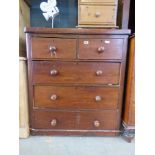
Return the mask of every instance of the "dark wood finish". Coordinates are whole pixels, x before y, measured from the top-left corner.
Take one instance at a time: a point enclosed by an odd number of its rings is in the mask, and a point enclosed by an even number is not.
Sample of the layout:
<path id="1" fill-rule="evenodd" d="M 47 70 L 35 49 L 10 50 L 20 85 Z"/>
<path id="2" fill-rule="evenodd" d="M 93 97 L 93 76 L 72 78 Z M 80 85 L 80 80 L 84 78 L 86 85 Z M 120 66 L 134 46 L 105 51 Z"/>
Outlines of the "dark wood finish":
<path id="1" fill-rule="evenodd" d="M 30 129 L 31 133 L 31 135 L 42 135 L 46 136 L 48 135 L 52 136 L 50 135 L 58 136 L 56 135 L 61 136 L 81 136 L 79 137 L 84 136 L 92 136 L 90 137 L 95 136 L 117 136 L 121 133 L 120 132 L 119 130 L 51 130 L 45 129 L 47 130 L 43 129 L 42 130 L 40 129 Z"/>
<path id="2" fill-rule="evenodd" d="M 76 130 L 114 130 L 116 121 L 115 122 L 116 116 L 116 112 L 114 111 L 95 112 L 55 112 L 56 111 L 51 112 L 35 111 L 34 114 L 34 128 L 39 129 L 49 129 L 54 130 L 58 129 L 69 130 L 73 129 Z M 96 121 L 100 122 L 99 123 L 98 127 L 97 124 L 95 127 L 95 121 Z M 57 123 L 51 123 L 55 121 Z"/>
<path id="3" fill-rule="evenodd" d="M 65 129 L 67 130 L 71 129 L 75 129 L 76 127 L 76 114 L 72 112 L 45 112 L 35 111 L 34 114 L 33 124 L 33 128 L 38 129 Z M 54 126 L 51 125 L 52 120 L 56 120 L 56 125 Z"/>
<path id="4" fill-rule="evenodd" d="M 128 29 L 129 20 L 129 16 L 130 4 L 130 0 L 122 0 L 123 5 L 122 12 L 122 23 L 121 28 L 124 29 Z"/>
<path id="5" fill-rule="evenodd" d="M 130 8 L 129 17 L 129 21 L 128 28 L 131 29 L 131 34 L 134 34 L 135 32 L 135 0 L 130 0 Z"/>
<path id="6" fill-rule="evenodd" d="M 92 62 L 74 62 L 46 61 L 34 61 L 33 64 L 33 83 L 73 83 L 71 84 L 78 83 L 87 83 L 94 84 L 92 83 L 99 84 L 119 84 L 120 72 L 120 63 L 112 63 Z M 56 69 L 57 73 L 56 75 L 51 75 L 51 71 L 52 71 Z M 100 71 L 103 73 L 101 75 L 97 75 L 97 72 Z"/>
<path id="7" fill-rule="evenodd" d="M 127 81 L 126 86 L 125 99 L 124 104 L 125 104 L 123 116 L 123 123 L 124 131 L 123 136 L 127 138 L 129 142 L 134 138 L 135 119 L 135 38 L 133 35 L 130 39 L 130 44 L 128 60 Z"/>
<path id="8" fill-rule="evenodd" d="M 129 35 L 131 31 L 128 29 L 94 29 L 72 28 L 53 28 L 55 29 L 49 28 L 39 28 L 25 27 L 25 30 L 24 28 L 25 33 L 38 34 L 72 34 L 76 35 L 74 34 L 81 35 L 92 35 L 90 34 L 97 35 Z"/>
<path id="9" fill-rule="evenodd" d="M 101 109 L 99 110 L 112 109 L 116 109 L 118 104 L 118 88 L 106 88 L 102 87 L 82 86 L 84 87 L 78 86 L 75 87 L 71 86 L 35 86 L 34 89 L 34 107 L 39 108 L 46 108 L 59 109 L 64 110 L 62 109 L 74 110 L 78 109 L 85 110 L 96 110 Z"/>
<path id="10" fill-rule="evenodd" d="M 113 39 L 105 38 L 103 39 L 80 39 L 79 42 L 79 58 L 82 59 L 122 59 L 123 43 L 123 39 Z M 103 48 L 103 50 L 100 49 Z"/>
<path id="11" fill-rule="evenodd" d="M 115 130 L 116 128 L 116 122 L 117 124 L 116 120 L 117 116 L 116 118 L 117 112 L 115 111 L 105 111 L 99 112 L 100 111 L 96 112 L 83 112 L 79 113 L 77 117 L 79 120 L 79 129 L 88 130 Z M 97 123 L 98 121 L 98 124 L 95 124 L 95 122 Z"/>
<path id="12" fill-rule="evenodd" d="M 41 135 L 81 135 L 104 136 L 115 136 L 119 134 L 120 130 L 122 103 L 125 70 L 127 46 L 129 30 L 113 30 L 91 29 L 40 29 L 28 28 L 26 31 L 28 65 L 29 96 L 30 127 L 32 135 L 40 134 Z M 31 57 L 33 53 L 32 42 L 33 37 L 43 38 L 42 40 L 44 43 L 44 38 L 53 39 L 51 38 L 70 39 L 76 39 L 76 57 L 52 59 L 42 57 L 34 59 Z M 119 45 L 122 47 L 115 47 L 121 50 L 122 56 L 117 56 L 120 55 L 113 52 L 115 57 L 107 59 L 88 59 L 87 57 L 84 59 L 79 59 L 78 56 L 81 51 L 79 47 L 79 42 L 80 38 L 89 39 L 115 39 L 116 43 L 113 43 L 112 46 Z M 92 97 L 97 96 L 96 100 L 101 103 L 99 106 L 95 101 L 91 101 Z M 64 122 L 57 127 L 57 118 Z M 52 100 L 52 105 L 46 97 L 47 94 Z M 120 44 L 117 43 L 117 39 L 121 39 L 124 41 Z M 38 51 L 40 46 L 40 45 L 45 43 L 38 44 Z M 56 95 L 60 92 L 60 98 Z M 54 101 L 58 101 L 56 105 L 54 105 Z M 64 48 L 68 47 L 68 43 Z M 114 49 L 114 47 L 110 47 L 108 48 Z M 60 102 L 61 96 L 63 97 Z"/>
<path id="13" fill-rule="evenodd" d="M 55 59 L 59 58 L 74 59 L 76 58 L 76 39 L 69 39 L 63 38 L 65 39 L 53 38 L 44 38 L 32 37 L 32 58 L 46 58 Z M 51 49 L 52 47 L 56 49 L 52 51 Z"/>

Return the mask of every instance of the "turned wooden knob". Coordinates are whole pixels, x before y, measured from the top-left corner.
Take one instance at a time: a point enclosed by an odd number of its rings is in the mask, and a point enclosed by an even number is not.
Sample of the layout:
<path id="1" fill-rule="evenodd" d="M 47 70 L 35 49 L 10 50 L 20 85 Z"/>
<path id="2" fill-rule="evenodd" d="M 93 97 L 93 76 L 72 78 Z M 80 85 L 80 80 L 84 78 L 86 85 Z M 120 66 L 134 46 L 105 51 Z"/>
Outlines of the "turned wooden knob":
<path id="1" fill-rule="evenodd" d="M 101 53 L 103 53 L 105 49 L 105 48 L 106 47 L 102 46 L 98 48 L 98 52 Z"/>
<path id="2" fill-rule="evenodd" d="M 100 125 L 100 122 L 97 120 L 94 121 L 94 126 L 97 127 L 101 126 Z"/>
<path id="3" fill-rule="evenodd" d="M 54 95 L 51 95 L 51 100 L 55 101 L 57 99 L 57 95 L 56 94 L 52 94 Z"/>
<path id="4" fill-rule="evenodd" d="M 101 101 L 102 99 L 102 97 L 100 96 L 96 96 L 95 99 L 97 102 Z"/>
<path id="5" fill-rule="evenodd" d="M 101 70 L 97 70 L 96 73 L 97 76 L 99 76 L 103 74 L 103 71 Z"/>
<path id="6" fill-rule="evenodd" d="M 50 71 L 50 73 L 53 77 L 54 76 L 58 75 L 58 71 L 55 69 L 54 69 Z"/>
<path id="7" fill-rule="evenodd" d="M 51 123 L 51 127 L 52 125 L 53 127 L 57 125 L 57 120 L 56 119 L 52 119 Z"/>

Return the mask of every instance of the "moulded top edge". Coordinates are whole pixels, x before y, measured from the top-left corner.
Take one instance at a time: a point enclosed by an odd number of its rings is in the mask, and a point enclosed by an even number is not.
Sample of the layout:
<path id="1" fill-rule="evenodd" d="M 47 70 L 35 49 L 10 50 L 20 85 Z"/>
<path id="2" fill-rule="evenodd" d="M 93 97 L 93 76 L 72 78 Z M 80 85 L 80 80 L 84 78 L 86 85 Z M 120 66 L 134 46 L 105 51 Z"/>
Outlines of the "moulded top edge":
<path id="1" fill-rule="evenodd" d="M 81 35 L 79 34 L 85 35 L 85 34 L 89 35 L 93 34 L 100 35 L 104 34 L 109 35 L 120 35 L 118 34 L 125 35 L 129 35 L 131 32 L 131 30 L 127 29 L 111 29 L 95 28 L 47 28 L 31 27 L 25 27 L 24 30 L 25 33 L 29 33 L 44 34 L 77 34 Z"/>

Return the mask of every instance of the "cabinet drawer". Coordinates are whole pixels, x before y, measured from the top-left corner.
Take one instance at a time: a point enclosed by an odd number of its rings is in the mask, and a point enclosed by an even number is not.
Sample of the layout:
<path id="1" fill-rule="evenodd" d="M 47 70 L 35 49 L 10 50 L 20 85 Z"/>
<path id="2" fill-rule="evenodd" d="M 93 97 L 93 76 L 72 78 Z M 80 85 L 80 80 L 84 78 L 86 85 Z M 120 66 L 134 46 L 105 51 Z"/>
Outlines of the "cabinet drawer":
<path id="1" fill-rule="evenodd" d="M 90 3 L 88 4 L 93 3 L 111 3 L 116 4 L 118 0 L 79 0 L 80 3 Z"/>
<path id="2" fill-rule="evenodd" d="M 33 83 L 66 83 L 75 84 L 79 83 L 92 84 L 119 84 L 120 70 L 120 63 L 113 63 L 93 62 L 69 62 L 41 61 L 34 61 L 33 64 Z"/>
<path id="3" fill-rule="evenodd" d="M 104 5 L 106 6 L 100 5 L 79 5 L 79 24 L 109 24 L 116 25 L 116 17 L 117 7 L 112 5 Z"/>
<path id="4" fill-rule="evenodd" d="M 123 45 L 123 39 L 110 39 L 106 38 L 108 39 L 80 39 L 79 42 L 79 58 L 82 59 L 122 59 Z"/>
<path id="5" fill-rule="evenodd" d="M 70 86 L 35 86 L 34 89 L 34 106 L 38 108 L 43 108 L 62 109 L 75 109 L 73 110 L 80 109 L 85 109 L 83 110 L 92 109 L 115 109 L 117 108 L 118 100 L 118 88 L 109 88 L 86 86 L 81 87 L 77 86 L 78 87 Z"/>
<path id="6" fill-rule="evenodd" d="M 42 111 L 42 112 L 35 111 L 34 113 L 34 117 L 33 124 L 32 123 L 33 128 L 44 129 L 75 129 L 76 127 L 76 114 L 72 112 L 51 112 L 45 111 L 47 112 Z"/>
<path id="7" fill-rule="evenodd" d="M 59 58 L 74 59 L 76 58 L 76 39 L 68 39 L 50 38 L 42 38 L 32 37 L 32 58 L 46 58 L 55 59 Z"/>
<path id="8" fill-rule="evenodd" d="M 66 112 L 60 111 L 62 112 L 58 112 L 52 111 L 54 112 L 44 111 L 35 111 L 34 114 L 34 118 L 32 126 L 33 128 L 42 129 L 57 129 L 72 130 L 70 129 L 79 130 L 110 130 L 115 129 L 116 125 L 115 126 L 117 116 L 115 111 L 111 111 L 95 112 Z"/>
<path id="9" fill-rule="evenodd" d="M 79 127 L 79 129 L 84 130 L 82 129 L 89 130 L 112 130 L 116 128 L 117 112 L 115 111 L 105 111 L 99 112 L 100 111 L 96 112 L 80 112 L 79 116 L 78 116 L 80 120 Z"/>

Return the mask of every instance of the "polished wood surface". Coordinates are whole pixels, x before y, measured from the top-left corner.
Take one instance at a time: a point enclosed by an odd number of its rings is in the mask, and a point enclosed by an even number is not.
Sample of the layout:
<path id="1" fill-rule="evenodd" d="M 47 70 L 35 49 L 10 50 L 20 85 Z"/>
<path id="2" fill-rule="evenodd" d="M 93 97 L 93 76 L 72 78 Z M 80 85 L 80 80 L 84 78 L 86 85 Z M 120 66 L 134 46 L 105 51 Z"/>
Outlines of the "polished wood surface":
<path id="1" fill-rule="evenodd" d="M 116 109 L 118 105 L 118 88 L 108 88 L 102 87 L 82 86 L 84 87 L 78 86 L 35 86 L 34 89 L 34 107 L 37 108 L 44 108 L 59 109 L 64 110 L 62 109 L 75 110 L 90 110 L 96 110 L 100 109 L 101 110 L 112 109 Z"/>
<path id="2" fill-rule="evenodd" d="M 118 39 L 104 38 L 102 39 L 79 39 L 79 59 L 122 59 L 123 45 L 123 39 Z M 103 50 L 100 50 L 100 48 L 103 48 Z"/>
<path id="3" fill-rule="evenodd" d="M 118 122 L 116 122 L 117 114 L 117 112 L 115 111 L 105 111 L 99 112 L 99 111 L 97 112 L 83 112 L 79 113 L 78 117 L 76 118 L 79 118 L 79 129 L 94 130 L 115 130 L 116 128 L 115 124 L 116 125 Z"/>
<path id="4" fill-rule="evenodd" d="M 127 67 L 128 67 L 126 87 L 125 95 L 125 99 L 124 103 L 125 107 L 124 106 L 123 120 L 124 132 L 124 136 L 126 136 L 129 140 L 133 138 L 134 134 L 134 132 L 131 130 L 134 130 L 135 126 L 135 36 L 132 36 L 130 39 L 129 54 L 128 59 L 128 63 Z M 130 131 L 132 131 L 133 133 L 130 134 Z"/>
<path id="5" fill-rule="evenodd" d="M 77 35 L 75 34 L 80 35 L 92 35 L 90 34 L 95 35 L 129 35 L 131 31 L 128 29 L 94 29 L 96 28 L 92 29 L 78 28 L 53 28 L 55 29 L 49 28 L 45 28 L 29 27 L 25 27 L 24 31 L 26 32 L 24 33 L 31 33 L 32 35 L 35 34 L 72 34 Z"/>
<path id="6" fill-rule="evenodd" d="M 73 129 L 78 130 L 110 130 L 115 129 L 115 124 L 116 112 L 114 111 L 96 112 L 58 112 L 52 111 L 54 112 L 49 112 L 35 111 L 34 114 L 34 127 L 37 129 L 49 129 L 53 130 L 60 129 L 68 130 Z"/>
<path id="7" fill-rule="evenodd" d="M 27 44 L 28 69 L 29 91 L 29 100 L 30 126 L 31 134 L 36 135 L 36 134 L 47 135 L 83 135 L 106 136 L 115 136 L 120 133 L 120 129 L 122 105 L 124 78 L 128 36 L 129 30 L 123 30 L 81 29 L 64 29 L 26 28 Z M 46 39 L 48 40 L 57 39 L 68 40 L 66 39 L 76 40 L 76 50 L 73 48 L 76 52 L 76 57 L 65 58 L 61 57 L 56 59 L 46 58 L 39 54 L 40 58 L 34 58 L 32 57 L 34 50 L 32 47 L 32 38 L 42 39 L 36 50 L 38 51 Z M 105 48 L 99 46 L 98 41 L 103 39 L 108 45 L 110 39 L 111 46 L 106 46 L 108 53 L 113 53 L 106 56 L 105 60 L 103 55 L 101 60 L 95 55 L 93 55 L 94 49 L 86 42 L 90 39 L 94 40 L 93 45 L 101 55 Z M 83 38 L 89 50 L 91 58 L 85 56 L 81 56 L 81 52 L 88 52 L 80 43 Z M 67 43 L 66 46 L 64 44 L 62 51 L 68 47 L 72 48 Z M 55 52 L 56 49 L 52 47 L 50 51 Z M 56 45 L 61 47 L 61 42 Z M 114 53 L 114 47 L 118 52 Z M 42 46 L 42 50 L 46 50 Z"/>
<path id="8" fill-rule="evenodd" d="M 79 83 L 102 84 L 119 84 L 120 72 L 120 63 L 113 63 L 93 62 L 70 62 L 50 61 L 33 61 L 33 83 L 49 83 L 47 84 L 54 83 L 70 83 L 72 84 L 77 83 L 81 84 Z M 50 73 L 53 71 L 57 71 L 57 74 L 53 75 Z M 98 72 L 101 72 L 99 75 Z"/>
<path id="9" fill-rule="evenodd" d="M 121 28 L 123 29 L 127 29 L 128 28 L 129 20 L 130 4 L 130 1 L 132 0 L 123 0 L 122 3 L 123 3 L 122 12 L 122 21 Z"/>
<path id="10" fill-rule="evenodd" d="M 62 58 L 75 59 L 76 55 L 76 39 L 71 39 L 49 38 L 44 38 L 32 37 L 32 58 L 48 58 L 53 59 Z M 52 48 L 54 48 L 56 49 L 52 51 Z"/>

